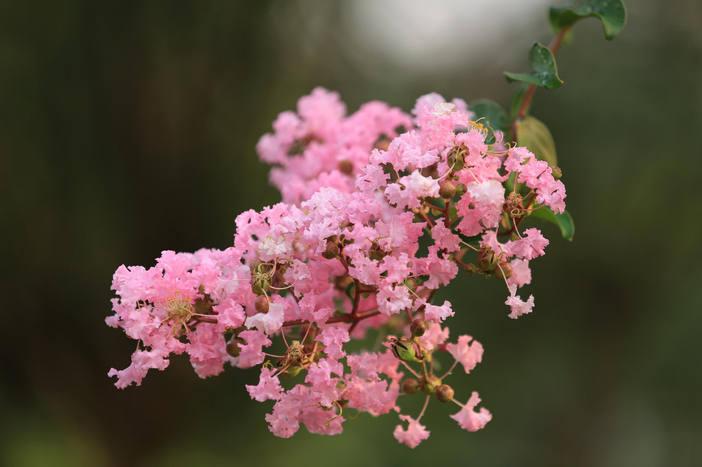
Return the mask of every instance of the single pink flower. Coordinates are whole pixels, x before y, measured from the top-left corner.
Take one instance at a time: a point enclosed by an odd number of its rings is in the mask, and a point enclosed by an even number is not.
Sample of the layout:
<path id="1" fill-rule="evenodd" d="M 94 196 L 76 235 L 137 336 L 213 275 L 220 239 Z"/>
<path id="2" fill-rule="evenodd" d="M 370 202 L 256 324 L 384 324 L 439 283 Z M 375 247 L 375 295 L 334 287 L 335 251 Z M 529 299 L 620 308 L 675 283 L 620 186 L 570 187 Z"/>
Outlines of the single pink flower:
<path id="1" fill-rule="evenodd" d="M 457 421 L 460 427 L 470 432 L 475 432 L 485 427 L 487 423 L 491 421 L 493 415 L 485 408 L 481 408 L 477 412 L 475 408 L 481 401 L 478 393 L 474 391 L 466 404 L 462 407 L 460 411 L 450 416 L 453 419 Z"/>
<path id="2" fill-rule="evenodd" d="M 277 400 L 281 398 L 283 391 L 278 378 L 273 369 L 262 367 L 258 384 L 254 386 L 249 384 L 245 386 L 251 398 L 259 402 L 263 402 L 267 400 Z"/>
<path id="3" fill-rule="evenodd" d="M 440 306 L 433 305 L 428 303 L 425 306 L 425 318 L 429 321 L 440 322 L 446 319 L 446 318 L 454 316 L 454 312 L 452 310 L 451 303 L 447 301 L 443 301 L 445 302 Z"/>
<path id="4" fill-rule="evenodd" d="M 423 441 L 429 438 L 430 432 L 418 421 L 406 415 L 400 415 L 400 419 L 409 423 L 406 429 L 401 425 L 397 425 L 393 431 L 393 435 L 397 441 L 411 448 L 415 448 L 417 446 Z"/>
<path id="5" fill-rule="evenodd" d="M 446 350 L 453 356 L 455 360 L 462 364 L 466 373 L 469 373 L 481 362 L 484 350 L 482 344 L 471 337 L 467 335 L 460 335 L 456 344 L 446 344 Z"/>
<path id="6" fill-rule="evenodd" d="M 526 302 L 522 300 L 519 296 L 515 295 L 510 295 L 505 302 L 510 308 L 509 318 L 516 319 L 523 315 L 531 313 L 533 310 L 534 302 L 534 298 L 531 294 Z"/>

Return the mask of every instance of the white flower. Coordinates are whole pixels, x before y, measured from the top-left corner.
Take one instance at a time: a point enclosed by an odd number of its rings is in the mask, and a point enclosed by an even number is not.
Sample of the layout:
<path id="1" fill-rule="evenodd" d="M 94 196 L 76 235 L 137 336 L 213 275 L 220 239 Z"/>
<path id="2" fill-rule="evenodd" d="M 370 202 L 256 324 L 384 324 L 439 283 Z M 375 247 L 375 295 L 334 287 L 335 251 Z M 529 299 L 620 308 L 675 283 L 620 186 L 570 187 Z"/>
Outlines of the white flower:
<path id="1" fill-rule="evenodd" d="M 283 237 L 276 237 L 268 235 L 261 240 L 258 245 L 258 251 L 262 258 L 274 258 L 279 256 L 283 256 L 289 253 L 290 247 Z"/>
<path id="2" fill-rule="evenodd" d="M 435 104 L 432 110 L 432 114 L 437 117 L 444 116 L 450 114 L 456 110 L 456 106 L 454 103 L 446 102 L 440 102 Z"/>
<path id="3" fill-rule="evenodd" d="M 495 205 L 504 203 L 504 187 L 499 181 L 492 179 L 481 182 L 475 182 L 467 185 L 467 191 L 475 202 L 479 204 L 486 204 Z"/>
<path id="4" fill-rule="evenodd" d="M 436 197 L 439 193 L 439 185 L 436 179 L 424 176 L 418 171 L 414 171 L 409 175 L 401 178 L 400 181 L 411 194 L 417 198 L 430 197 Z"/>

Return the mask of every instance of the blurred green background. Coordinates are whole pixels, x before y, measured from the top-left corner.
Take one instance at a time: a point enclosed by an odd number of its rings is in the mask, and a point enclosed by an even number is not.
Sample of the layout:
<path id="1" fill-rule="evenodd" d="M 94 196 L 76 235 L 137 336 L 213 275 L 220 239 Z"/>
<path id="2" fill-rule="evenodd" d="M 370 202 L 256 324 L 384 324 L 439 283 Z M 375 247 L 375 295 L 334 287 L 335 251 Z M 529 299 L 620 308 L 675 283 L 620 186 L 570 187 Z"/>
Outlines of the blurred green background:
<path id="1" fill-rule="evenodd" d="M 702 357 L 699 334 L 702 329 L 702 192 L 702 154 L 697 139 L 702 129 L 702 4 L 697 0 L 629 0 L 629 25 L 617 40 L 607 43 L 594 19 L 577 25 L 573 43 L 563 48 L 558 62 L 566 85 L 558 91 L 537 93 L 534 114 L 549 124 L 555 136 L 577 230 L 573 244 L 560 239 L 555 231 L 548 256 L 534 263 L 536 313 L 517 321 L 508 320 L 501 283 L 466 277 L 446 292 L 455 302 L 454 334 L 469 332 L 487 347 L 483 365 L 458 386 L 461 391 L 478 390 L 495 417 L 485 430 L 469 435 L 446 416 L 454 410 L 435 404 L 426 419 L 432 438 L 413 451 L 397 445 L 390 434 L 397 418 L 363 416 L 348 422 L 342 437 L 320 437 L 302 433 L 287 441 L 269 435 L 263 417 L 271 405 L 250 402 L 242 384 L 256 381 L 256 372 L 231 369 L 215 379 L 199 380 L 184 359 L 176 359 L 167 372 L 150 374 L 141 387 L 117 391 L 105 374 L 110 366 L 126 367 L 134 343 L 102 322 L 109 310 L 111 272 L 120 264 L 151 264 L 162 249 L 186 250 L 230 245 L 236 213 L 275 202 L 279 197 L 267 183 L 267 167 L 258 161 L 253 147 L 280 110 L 293 109 L 297 98 L 319 84 L 339 91 L 351 110 L 366 100 L 381 99 L 409 110 L 417 96 L 430 91 L 471 99 L 488 96 L 507 104 L 511 89 L 500 72 L 524 69 L 532 40 L 549 41 L 545 0 L 345 1 L 168 2 L 67 0 L 60 2 L 0 2 L 0 167 L 3 321 L 0 331 L 0 465 L 13 466 L 184 466 L 189 465 L 334 466 L 702 466 Z"/>

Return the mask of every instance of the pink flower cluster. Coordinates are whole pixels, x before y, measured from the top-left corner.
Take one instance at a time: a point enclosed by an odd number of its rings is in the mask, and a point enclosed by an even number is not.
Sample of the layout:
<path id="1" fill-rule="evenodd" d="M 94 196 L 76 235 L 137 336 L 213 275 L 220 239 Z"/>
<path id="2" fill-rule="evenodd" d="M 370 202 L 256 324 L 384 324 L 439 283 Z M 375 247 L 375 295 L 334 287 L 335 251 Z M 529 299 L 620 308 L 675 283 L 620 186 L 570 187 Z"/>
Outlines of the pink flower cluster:
<path id="1" fill-rule="evenodd" d="M 368 164 L 370 151 L 377 145 L 385 145 L 400 132 L 412 126 L 412 119 L 399 109 L 378 101 L 368 102 L 352 115 L 346 117 L 346 107 L 337 94 L 318 87 L 308 96 L 304 96 L 299 100 L 296 113 L 288 111 L 281 113 L 273 123 L 274 133 L 264 135 L 256 147 L 262 160 L 275 166 L 270 175 L 271 182 L 280 190 L 284 202 L 297 203 L 308 198 L 322 186 L 331 187 L 346 192 L 354 191 L 355 175 Z"/>
<path id="2" fill-rule="evenodd" d="M 258 402 L 273 401 L 272 411 L 265 417 L 270 430 L 279 437 L 291 437 L 303 425 L 309 432 L 330 435 L 341 433 L 349 410 L 377 416 L 397 412 L 400 422 L 393 434 L 398 441 L 413 448 L 430 435 L 421 420 L 431 400 L 458 405 L 459 411 L 451 416 L 465 431 L 479 431 L 493 418 L 475 391 L 462 403 L 445 381 L 459 364 L 467 375 L 482 361 L 483 345 L 464 334 L 452 342 L 445 321 L 457 311 L 450 302 L 432 303 L 436 291 L 454 280 L 460 271 L 498 277 L 506 283 L 511 319 L 533 311 L 534 298 L 521 299 L 517 289 L 531 282 L 530 261 L 544 254 L 548 242 L 537 228 L 521 228 L 521 223 L 536 209 L 564 210 L 565 188 L 548 166 L 524 148 L 513 147 L 475 121 L 463 100 L 448 102 L 435 93 L 419 98 L 411 116 L 380 102 L 370 102 L 348 117 L 338 95 L 319 88 L 299 100 L 297 113 L 283 112 L 274 123 L 274 133 L 265 135 L 257 146 L 262 159 L 275 165 L 270 178 L 283 194 L 283 203 L 238 215 L 233 246 L 223 251 L 203 249 L 193 254 L 164 252 L 152 268 L 120 266 L 113 277 L 113 314 L 106 321 L 138 342 L 129 367 L 109 372 L 120 388 L 140 383 L 150 369 L 165 370 L 172 354 L 186 353 L 200 378 L 219 374 L 227 364 L 242 368 L 261 366 L 258 384 L 245 386 L 251 397 Z M 424 407 L 415 418 L 402 412 L 400 400 L 423 394 Z M 377 343 L 363 353 L 348 353 L 349 342 L 366 339 Z"/>

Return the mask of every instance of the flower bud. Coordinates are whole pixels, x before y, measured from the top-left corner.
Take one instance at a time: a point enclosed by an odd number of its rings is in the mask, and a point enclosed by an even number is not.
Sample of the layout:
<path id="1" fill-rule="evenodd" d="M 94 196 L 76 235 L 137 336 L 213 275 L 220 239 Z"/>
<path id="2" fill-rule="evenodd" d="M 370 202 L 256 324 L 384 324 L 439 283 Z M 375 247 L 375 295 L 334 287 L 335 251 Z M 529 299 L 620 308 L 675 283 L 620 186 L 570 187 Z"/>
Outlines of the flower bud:
<path id="1" fill-rule="evenodd" d="M 398 339 L 393 337 L 388 339 L 390 340 L 391 349 L 394 355 L 399 359 L 406 362 L 421 362 L 424 357 L 424 353 L 421 347 L 413 341 L 404 337 Z"/>
<path id="2" fill-rule="evenodd" d="M 240 342 L 238 338 L 234 337 L 227 343 L 226 350 L 229 355 L 233 357 L 237 357 L 239 356 L 241 351 L 240 346 Z"/>
<path id="3" fill-rule="evenodd" d="M 460 196 L 464 194 L 466 191 L 466 187 L 464 184 L 460 183 L 456 185 L 456 194 Z"/>
<path id="4" fill-rule="evenodd" d="M 391 141 L 386 135 L 381 135 L 375 143 L 374 148 L 382 150 L 387 150 Z"/>
<path id="5" fill-rule="evenodd" d="M 346 175 L 351 175 L 353 172 L 354 167 L 352 162 L 351 161 L 347 159 L 343 159 L 338 162 L 338 170 L 342 173 Z"/>
<path id="6" fill-rule="evenodd" d="M 436 163 L 430 166 L 426 167 L 421 170 L 421 174 L 426 177 L 439 178 L 438 167 Z"/>
<path id="7" fill-rule="evenodd" d="M 349 285 L 353 283 L 353 278 L 352 278 L 347 274 L 342 276 L 337 276 L 335 279 L 335 286 L 338 290 L 343 291 L 345 291 Z"/>
<path id="8" fill-rule="evenodd" d="M 465 148 L 458 147 L 454 147 L 448 154 L 447 162 L 451 166 L 453 171 L 457 171 L 461 170 L 464 166 L 464 158 L 466 154 Z"/>
<path id="9" fill-rule="evenodd" d="M 441 385 L 441 380 L 437 377 L 433 375 L 429 375 L 423 379 L 422 377 L 421 386 L 424 392 L 428 394 L 434 394 Z"/>
<path id="10" fill-rule="evenodd" d="M 269 310 L 269 301 L 267 297 L 263 295 L 258 295 L 255 301 L 255 308 L 258 313 L 267 313 Z"/>
<path id="11" fill-rule="evenodd" d="M 487 274 L 494 273 L 500 273 L 499 268 L 498 270 L 497 266 L 499 262 L 499 258 L 495 254 L 489 247 L 482 247 L 478 254 L 478 264 L 481 271 Z"/>
<path id="12" fill-rule="evenodd" d="M 499 266 L 494 272 L 495 277 L 500 278 L 505 277 L 503 278 L 508 279 L 511 277 L 512 273 L 512 269 L 510 263 L 509 263 L 505 261 L 499 261 Z"/>
<path id="13" fill-rule="evenodd" d="M 439 195 L 443 198 L 447 199 L 451 199 L 455 196 L 457 191 L 456 186 L 451 180 L 445 180 L 440 183 Z"/>
<path id="14" fill-rule="evenodd" d="M 327 241 L 325 250 L 322 254 L 323 257 L 327 259 L 332 259 L 337 257 L 339 253 L 339 249 L 336 237 L 330 237 Z"/>
<path id="15" fill-rule="evenodd" d="M 453 398 L 455 393 L 452 387 L 446 384 L 441 384 L 436 390 L 435 394 L 437 399 L 442 402 L 450 402 Z"/>
<path id="16" fill-rule="evenodd" d="M 425 320 L 420 319 L 416 319 L 411 322 L 410 328 L 411 332 L 414 337 L 420 337 L 425 333 L 427 329 L 427 324 Z"/>
<path id="17" fill-rule="evenodd" d="M 401 387 L 403 393 L 408 394 L 412 394 L 416 393 L 419 389 L 419 382 L 414 378 L 407 378 L 402 382 Z"/>

